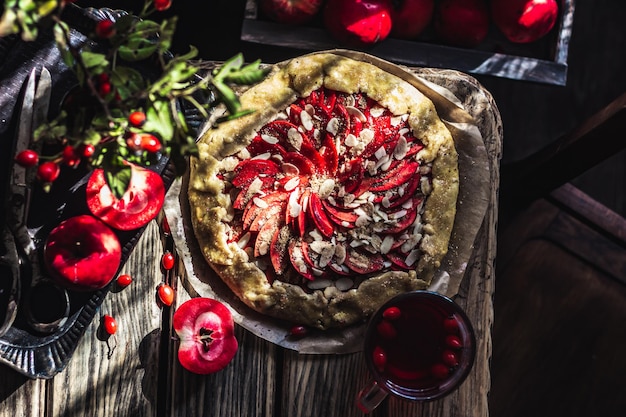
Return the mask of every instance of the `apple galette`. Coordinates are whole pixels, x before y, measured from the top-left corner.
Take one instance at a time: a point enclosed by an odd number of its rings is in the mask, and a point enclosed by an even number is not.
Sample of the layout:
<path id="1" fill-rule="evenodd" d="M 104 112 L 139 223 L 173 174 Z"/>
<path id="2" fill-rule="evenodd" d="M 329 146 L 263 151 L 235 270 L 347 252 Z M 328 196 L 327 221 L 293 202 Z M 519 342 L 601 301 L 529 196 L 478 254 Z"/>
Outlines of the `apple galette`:
<path id="1" fill-rule="evenodd" d="M 447 250 L 456 210 L 458 187 L 457 155 L 452 136 L 438 116 L 432 102 L 407 81 L 376 66 L 331 53 L 319 53 L 300 57 L 277 66 L 267 79 L 241 95 L 243 107 L 256 110 L 254 114 L 221 124 L 205 133 L 199 141 L 199 158 L 192 158 L 188 193 L 193 228 L 204 256 L 216 273 L 246 305 L 263 314 L 322 329 L 345 326 L 365 320 L 378 306 L 395 294 L 427 287 Z"/>

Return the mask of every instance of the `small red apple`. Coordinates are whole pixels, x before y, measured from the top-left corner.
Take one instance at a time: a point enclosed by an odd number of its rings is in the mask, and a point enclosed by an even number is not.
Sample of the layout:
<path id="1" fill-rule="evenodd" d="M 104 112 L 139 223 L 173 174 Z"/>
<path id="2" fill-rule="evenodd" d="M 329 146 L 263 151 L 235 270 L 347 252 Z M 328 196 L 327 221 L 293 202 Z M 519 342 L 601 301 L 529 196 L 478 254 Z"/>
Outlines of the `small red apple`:
<path id="1" fill-rule="evenodd" d="M 158 214 L 164 202 L 165 188 L 161 176 L 155 172 L 135 165 L 131 165 L 131 176 L 128 188 L 120 200 L 115 196 L 105 180 L 103 169 L 97 169 L 92 172 L 86 188 L 87 205 L 92 214 L 111 226 L 119 230 L 132 230 L 144 226 Z"/>
<path id="2" fill-rule="evenodd" d="M 179 361 L 183 367 L 191 372 L 199 374 L 210 374 L 224 369 L 233 358 L 238 348 L 238 342 L 234 335 L 234 322 L 230 311 L 225 305 L 214 299 L 198 297 L 189 300 L 178 307 L 173 316 L 173 327 L 180 340 L 178 355 Z"/>
<path id="3" fill-rule="evenodd" d="M 358 47 L 367 46 L 383 40 L 388 37 L 392 26 L 391 14 L 393 6 L 390 0 L 329 0 L 324 8 L 324 19 L 325 27 L 334 38 L 347 45 Z"/>
<path id="4" fill-rule="evenodd" d="M 44 259 L 49 273 L 59 284 L 67 288 L 84 291 L 101 289 L 111 282 L 115 276 L 120 264 L 122 251 L 120 243 L 115 233 L 103 222 L 90 215 L 79 215 L 68 219 L 62 222 L 50 232 L 44 247 Z"/>
<path id="5" fill-rule="evenodd" d="M 435 27 L 437 34 L 441 40 L 450 45 L 466 47 L 474 47 L 481 43 L 485 38 L 489 29 L 489 12 L 485 0 L 443 0 L 439 5 L 435 22 Z"/>
<path id="6" fill-rule="evenodd" d="M 313 19 L 320 10 L 324 0 L 260 0 L 259 5 L 260 9 L 266 17 L 276 22 L 295 25 L 305 23 Z"/>
<path id="7" fill-rule="evenodd" d="M 495 24 L 499 28 L 509 41 L 516 43 L 526 43 L 533 42 L 548 34 L 555 24 L 558 16 L 558 4 L 556 0 L 492 0 L 491 5 L 492 17 Z"/>
<path id="8" fill-rule="evenodd" d="M 405 39 L 413 39 L 420 35 L 426 28 L 432 19 L 434 12 L 434 0 L 401 0 L 398 4 L 394 3 L 391 16 L 392 20 L 392 26 L 391 35 L 398 38 Z"/>

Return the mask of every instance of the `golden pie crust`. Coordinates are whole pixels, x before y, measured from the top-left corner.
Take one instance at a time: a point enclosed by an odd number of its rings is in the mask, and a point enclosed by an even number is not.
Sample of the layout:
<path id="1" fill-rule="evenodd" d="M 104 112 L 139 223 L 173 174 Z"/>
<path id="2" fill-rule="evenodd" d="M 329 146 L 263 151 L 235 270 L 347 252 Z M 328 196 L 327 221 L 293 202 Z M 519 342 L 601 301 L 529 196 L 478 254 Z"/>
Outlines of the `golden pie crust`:
<path id="1" fill-rule="evenodd" d="M 256 110 L 253 114 L 220 124 L 204 133 L 198 142 L 199 156 L 191 159 L 188 195 L 194 232 L 206 261 L 219 276 L 246 305 L 265 315 L 321 329 L 338 328 L 364 321 L 383 303 L 396 294 L 427 287 L 447 251 L 455 215 L 459 184 L 457 155 L 452 136 L 438 116 L 432 102 L 407 81 L 374 65 L 330 53 L 317 53 L 296 58 L 275 66 L 267 79 L 240 95 L 243 108 Z M 234 209 L 229 181 L 222 174 L 232 169 L 232 158 L 246 148 L 260 129 L 297 100 L 321 88 L 349 94 L 362 93 L 396 115 L 404 115 L 414 136 L 419 138 L 425 147 L 419 153 L 419 163 L 430 167 L 430 190 L 424 200 L 421 224 L 420 256 L 410 271 L 386 269 L 356 281 L 354 288 L 341 290 L 334 286 L 311 290 L 302 285 L 274 279 L 271 283 L 255 258 L 235 242 L 229 242 L 231 224 L 239 211 Z"/>

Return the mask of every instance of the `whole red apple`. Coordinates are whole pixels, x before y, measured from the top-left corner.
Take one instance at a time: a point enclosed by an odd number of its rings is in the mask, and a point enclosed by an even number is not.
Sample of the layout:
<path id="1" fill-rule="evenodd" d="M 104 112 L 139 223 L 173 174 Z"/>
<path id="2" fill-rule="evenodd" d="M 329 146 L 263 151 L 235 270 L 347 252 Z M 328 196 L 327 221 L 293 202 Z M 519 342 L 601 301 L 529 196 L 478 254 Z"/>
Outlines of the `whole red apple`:
<path id="1" fill-rule="evenodd" d="M 438 8 L 435 23 L 435 27 L 438 37 L 445 43 L 456 46 L 469 47 L 474 47 L 481 43 L 485 38 L 489 29 L 489 11 L 487 6 L 485 0 L 442 0 Z"/>
<path id="2" fill-rule="evenodd" d="M 313 19 L 320 10 L 324 0 L 260 0 L 259 5 L 260 9 L 266 17 L 276 22 L 296 25 L 305 23 Z"/>
<path id="3" fill-rule="evenodd" d="M 432 19 L 434 12 L 434 0 L 402 0 L 395 3 L 392 9 L 392 25 L 391 36 L 403 39 L 413 39 L 420 35 L 426 28 Z"/>
<path id="4" fill-rule="evenodd" d="M 371 45 L 387 38 L 391 30 L 392 24 L 391 15 L 393 6 L 390 0 L 329 0 L 324 8 L 324 24 L 331 35 L 342 43 L 349 46 L 360 47 Z"/>
<path id="5" fill-rule="evenodd" d="M 179 362 L 185 369 L 198 374 L 208 374 L 216 372 L 225 368 L 235 355 L 238 348 L 238 342 L 234 335 L 234 322 L 230 311 L 225 305 L 214 299 L 198 297 L 189 300 L 178 307 L 173 316 L 173 327 L 180 340 L 178 355 Z"/>
<path id="6" fill-rule="evenodd" d="M 107 285 L 115 276 L 120 264 L 122 251 L 120 243 L 115 233 L 103 222 L 90 215 L 79 215 L 68 219 L 62 222 L 50 232 L 44 247 L 44 259 L 48 272 L 59 284 L 67 288 L 84 291 L 101 289 Z"/>
<path id="7" fill-rule="evenodd" d="M 132 230 L 144 226 L 158 214 L 164 202 L 165 188 L 161 176 L 155 172 L 139 166 L 131 165 L 131 178 L 127 189 L 123 196 L 119 199 L 115 196 L 107 183 L 102 169 L 97 169 L 92 172 L 86 188 L 87 205 L 92 214 L 109 225 L 119 230 Z"/>
<path id="8" fill-rule="evenodd" d="M 558 4 L 556 0 L 492 0 L 491 5 L 492 15 L 493 21 L 506 37 L 510 41 L 516 43 L 526 43 L 533 42 L 548 34 L 555 24 L 558 16 Z"/>

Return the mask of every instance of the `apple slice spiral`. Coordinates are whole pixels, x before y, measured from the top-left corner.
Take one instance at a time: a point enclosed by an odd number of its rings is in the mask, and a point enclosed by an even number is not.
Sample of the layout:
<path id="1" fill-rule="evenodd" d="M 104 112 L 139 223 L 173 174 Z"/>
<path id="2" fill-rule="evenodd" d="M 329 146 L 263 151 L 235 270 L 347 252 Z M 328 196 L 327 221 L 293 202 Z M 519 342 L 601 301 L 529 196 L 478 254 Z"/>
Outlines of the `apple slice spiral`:
<path id="1" fill-rule="evenodd" d="M 411 270 L 420 255 L 423 202 L 431 187 L 430 165 L 420 163 L 419 152 L 425 145 L 411 133 L 406 116 L 396 116 L 363 93 L 346 94 L 320 87 L 305 98 L 301 98 L 257 131 L 249 146 L 233 157 L 232 169 L 225 169 L 219 174 L 230 182 L 233 207 L 242 221 L 231 221 L 229 239 L 260 260 L 270 281 L 274 279 L 305 285 L 310 289 L 341 280 L 341 288 L 350 289 L 371 274 L 386 270 Z"/>

